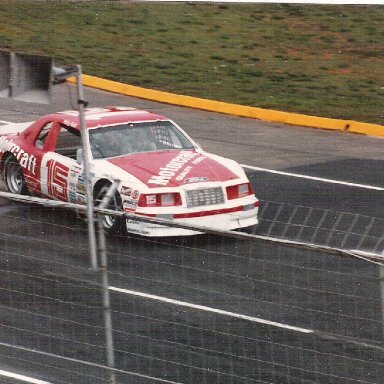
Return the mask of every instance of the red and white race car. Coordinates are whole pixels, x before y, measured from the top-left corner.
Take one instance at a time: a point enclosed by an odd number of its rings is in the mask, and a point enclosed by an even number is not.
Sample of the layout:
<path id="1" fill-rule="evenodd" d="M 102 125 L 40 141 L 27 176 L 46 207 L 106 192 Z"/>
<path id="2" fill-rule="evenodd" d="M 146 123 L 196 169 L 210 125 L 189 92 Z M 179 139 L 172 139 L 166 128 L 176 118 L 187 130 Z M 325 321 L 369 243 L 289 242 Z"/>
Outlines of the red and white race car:
<path id="1" fill-rule="evenodd" d="M 163 116 L 138 109 L 121 107 L 86 108 L 85 116 L 89 142 L 89 166 L 91 185 L 95 201 L 104 195 L 114 180 L 120 180 L 114 203 L 116 208 L 140 217 L 160 218 L 188 224 L 204 226 L 216 229 L 231 230 L 256 225 L 259 202 L 243 169 L 234 161 L 205 152 L 175 123 Z M 45 116 L 32 123 L 14 124 L 3 127 L 9 134 L 0 136 L 0 159 L 1 173 L 8 191 L 19 194 L 31 193 L 40 196 L 85 205 L 85 184 L 81 138 L 80 119 L 77 111 L 66 111 Z M 122 225 L 129 232 L 147 236 L 174 236 L 196 234 L 195 231 L 129 219 L 122 221 L 106 215 L 104 222 L 105 229 L 110 232 L 122 230 Z"/>

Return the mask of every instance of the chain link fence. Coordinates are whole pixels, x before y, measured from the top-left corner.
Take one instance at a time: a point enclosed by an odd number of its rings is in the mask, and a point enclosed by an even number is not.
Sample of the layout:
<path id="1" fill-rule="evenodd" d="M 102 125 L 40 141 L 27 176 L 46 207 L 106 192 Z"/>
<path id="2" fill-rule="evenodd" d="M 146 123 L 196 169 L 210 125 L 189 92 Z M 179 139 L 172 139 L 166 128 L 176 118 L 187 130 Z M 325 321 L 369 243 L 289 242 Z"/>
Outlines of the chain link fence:
<path id="1" fill-rule="evenodd" d="M 362 251 L 381 254 L 384 250 L 384 219 L 372 217 L 365 215 L 343 212 L 338 212 L 318 208 L 302 206 L 271 201 L 263 201 L 260 213 L 260 224 L 254 232 L 260 235 L 268 236 L 319 245 L 343 249 Z"/>
<path id="2" fill-rule="evenodd" d="M 381 383 L 384 372 L 383 322 L 383 274 L 380 255 L 382 247 L 381 220 L 358 215 L 332 212 L 272 202 L 262 202 L 259 225 L 255 235 L 214 233 L 182 238 L 156 239 L 136 236 L 112 237 L 107 240 L 109 291 L 111 303 L 114 367 L 108 366 L 103 301 L 102 272 L 90 269 L 87 228 L 80 214 L 51 202 L 49 207 L 33 204 L 17 203 L 0 206 L 0 347 L 0 372 L 17 372 L 44 383 L 198 383 L 237 384 Z M 375 258 L 363 259 L 349 250 L 360 250 L 379 253 Z M 306 247 L 285 243 L 281 239 L 311 243 L 326 247 Z M 343 249 L 348 252 L 327 252 L 327 247 Z M 0 382 L 6 382 L 4 374 L 0 375 Z"/>

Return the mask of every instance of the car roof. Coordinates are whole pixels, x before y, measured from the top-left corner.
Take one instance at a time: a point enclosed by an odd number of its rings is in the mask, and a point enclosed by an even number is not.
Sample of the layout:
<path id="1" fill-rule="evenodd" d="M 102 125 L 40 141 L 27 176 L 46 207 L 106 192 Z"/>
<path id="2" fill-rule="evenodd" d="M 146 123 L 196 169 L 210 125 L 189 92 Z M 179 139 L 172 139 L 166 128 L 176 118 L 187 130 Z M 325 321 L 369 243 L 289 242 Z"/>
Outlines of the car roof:
<path id="1" fill-rule="evenodd" d="M 151 112 L 134 108 L 124 107 L 108 107 L 104 108 L 87 108 L 84 113 L 87 127 L 89 129 L 110 125 L 115 125 L 132 122 L 157 121 L 161 120 L 164 121 L 170 120 L 165 117 Z M 47 119 L 53 121 L 53 120 L 76 129 L 80 129 L 80 120 L 78 111 L 70 111 L 58 112 L 44 117 Z"/>

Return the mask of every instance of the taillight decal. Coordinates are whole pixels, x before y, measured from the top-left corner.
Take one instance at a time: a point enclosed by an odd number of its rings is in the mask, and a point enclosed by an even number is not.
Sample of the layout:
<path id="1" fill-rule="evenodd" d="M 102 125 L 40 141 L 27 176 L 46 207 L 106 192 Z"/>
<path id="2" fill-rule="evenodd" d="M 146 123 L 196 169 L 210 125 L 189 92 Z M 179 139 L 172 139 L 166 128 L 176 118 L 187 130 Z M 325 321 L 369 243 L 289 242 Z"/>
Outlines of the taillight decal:
<path id="1" fill-rule="evenodd" d="M 226 187 L 227 199 L 230 200 L 247 196 L 252 195 L 254 194 L 252 186 L 250 183 L 243 183 L 239 184 Z"/>
<path id="2" fill-rule="evenodd" d="M 138 205 L 141 207 L 165 207 L 178 206 L 182 204 L 181 197 L 180 193 L 168 192 L 169 193 L 146 194 L 141 194 Z"/>

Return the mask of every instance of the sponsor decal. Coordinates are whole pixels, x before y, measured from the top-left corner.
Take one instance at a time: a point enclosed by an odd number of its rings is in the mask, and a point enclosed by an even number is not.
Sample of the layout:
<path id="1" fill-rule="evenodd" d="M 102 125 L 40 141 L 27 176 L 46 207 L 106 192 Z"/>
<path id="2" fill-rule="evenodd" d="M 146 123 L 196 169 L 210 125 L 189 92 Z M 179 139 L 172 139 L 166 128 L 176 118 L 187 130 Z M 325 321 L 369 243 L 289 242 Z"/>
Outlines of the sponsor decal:
<path id="1" fill-rule="evenodd" d="M 128 196 L 128 197 L 131 196 L 132 191 L 132 187 L 122 186 L 120 192 L 121 195 Z"/>
<path id="2" fill-rule="evenodd" d="M 189 183 L 193 183 L 204 182 L 208 181 L 208 177 L 190 177 L 192 178 L 187 178 L 184 182 L 185 184 Z"/>
<path id="3" fill-rule="evenodd" d="M 169 182 L 176 174 L 179 170 L 185 166 L 188 162 L 198 155 L 196 152 L 186 151 L 182 151 L 167 164 L 163 167 L 161 167 L 157 175 L 151 177 L 148 182 L 150 184 L 155 184 L 159 185 L 166 186 Z M 182 180 L 185 176 L 185 175 L 193 168 L 189 166 L 184 169 L 182 174 L 177 177 L 177 180 Z"/>
<path id="4" fill-rule="evenodd" d="M 141 224 L 141 222 L 137 220 L 129 219 L 126 220 L 126 221 L 128 224 L 139 225 Z"/>
<path id="5" fill-rule="evenodd" d="M 77 199 L 76 194 L 74 191 L 69 191 L 69 202 L 73 203 L 77 203 Z"/>
<path id="6" fill-rule="evenodd" d="M 123 202 L 124 209 L 128 211 L 133 210 L 135 210 L 137 207 L 138 201 L 136 200 L 128 199 L 124 199 Z"/>
<path id="7" fill-rule="evenodd" d="M 199 156 L 199 157 L 195 159 L 192 163 L 194 164 L 198 164 L 206 159 L 206 157 L 204 156 Z"/>
<path id="8" fill-rule="evenodd" d="M 86 204 L 85 200 L 85 196 L 81 195 L 77 195 L 77 203 L 83 205 L 85 205 Z"/>
<path id="9" fill-rule="evenodd" d="M 177 181 L 182 181 L 186 176 L 193 168 L 192 166 L 187 166 L 176 178 Z"/>
<path id="10" fill-rule="evenodd" d="M 123 200 L 123 206 L 125 211 L 130 212 L 136 210 L 138 203 L 138 199 L 141 193 L 137 190 L 133 190 L 132 188 L 126 186 L 122 186 L 120 192 L 122 196 Z"/>
<path id="11" fill-rule="evenodd" d="M 77 183 L 77 191 L 82 194 L 85 194 L 86 190 L 85 183 L 85 179 L 84 175 L 79 175 Z"/>
<path id="12" fill-rule="evenodd" d="M 137 200 L 139 198 L 140 194 L 141 193 L 137 190 L 133 190 L 131 194 L 131 198 L 134 200 Z"/>
<path id="13" fill-rule="evenodd" d="M 63 124 L 73 128 L 77 128 L 78 124 L 76 122 L 65 119 L 63 123 L 65 123 Z"/>
<path id="14" fill-rule="evenodd" d="M 72 178 L 76 178 L 82 171 L 82 167 L 77 166 L 77 165 L 73 166 L 72 166 L 70 170 L 70 177 Z"/>
<path id="15" fill-rule="evenodd" d="M 142 222 L 132 219 L 127 219 L 126 222 L 129 227 L 128 230 L 130 232 L 139 234 L 148 235 L 150 234 L 150 232 L 146 230 L 139 228 L 135 228 L 131 225 L 140 227 L 142 226 Z"/>
<path id="16" fill-rule="evenodd" d="M 129 231 L 130 232 L 135 233 L 143 235 L 150 235 L 150 232 L 148 231 L 142 230 L 138 230 L 134 228 L 131 228 L 130 226 Z"/>
<path id="17" fill-rule="evenodd" d="M 10 139 L 8 139 L 5 137 L 0 137 L 0 152 L 4 152 L 8 151 L 15 155 L 21 166 L 26 169 L 34 175 L 36 171 L 37 160 L 35 156 L 26 152 L 22 149 Z"/>

